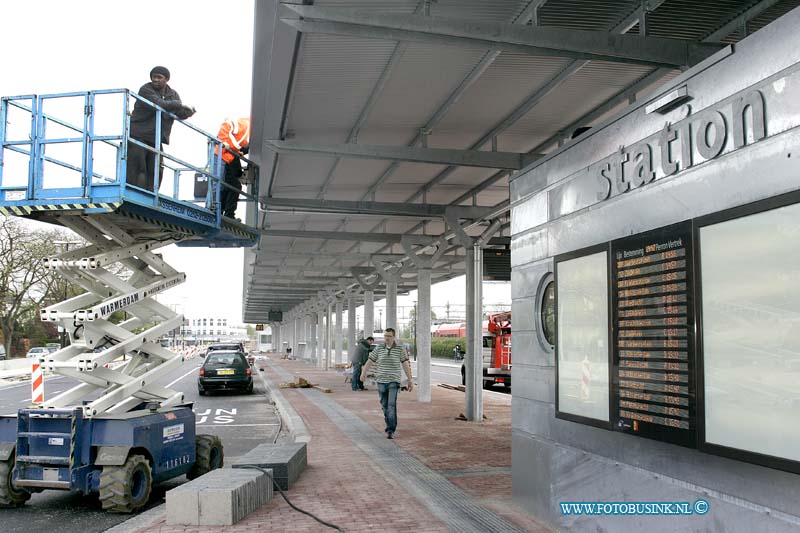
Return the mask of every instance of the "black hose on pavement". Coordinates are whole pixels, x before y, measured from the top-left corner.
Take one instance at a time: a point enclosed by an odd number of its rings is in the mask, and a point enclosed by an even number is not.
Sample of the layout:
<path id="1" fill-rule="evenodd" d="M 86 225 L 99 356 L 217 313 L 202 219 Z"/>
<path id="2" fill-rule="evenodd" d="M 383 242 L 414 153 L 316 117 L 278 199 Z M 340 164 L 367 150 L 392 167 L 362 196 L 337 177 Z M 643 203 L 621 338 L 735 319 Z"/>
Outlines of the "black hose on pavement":
<path id="1" fill-rule="evenodd" d="M 310 517 L 319 523 L 325 526 L 338 531 L 341 533 L 345 533 L 344 529 L 336 525 L 324 521 L 313 514 L 294 505 L 288 498 L 267 469 L 253 465 L 242 465 L 238 468 L 244 468 L 260 470 L 268 476 L 272 482 L 274 487 L 276 488 L 287 503 L 294 510 Z"/>

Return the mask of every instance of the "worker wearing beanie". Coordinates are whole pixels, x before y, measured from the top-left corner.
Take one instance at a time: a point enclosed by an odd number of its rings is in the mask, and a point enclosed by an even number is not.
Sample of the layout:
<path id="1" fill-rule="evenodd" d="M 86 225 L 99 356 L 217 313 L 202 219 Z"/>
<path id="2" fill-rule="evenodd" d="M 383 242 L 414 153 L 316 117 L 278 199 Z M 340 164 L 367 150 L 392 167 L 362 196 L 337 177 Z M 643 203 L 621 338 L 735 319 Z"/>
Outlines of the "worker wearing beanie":
<path id="1" fill-rule="evenodd" d="M 183 104 L 177 92 L 169 86 L 170 72 L 165 66 L 155 66 L 150 73 L 150 82 L 142 86 L 138 92 L 139 96 L 150 101 L 181 119 L 187 119 L 195 113 L 194 108 Z M 129 142 L 127 162 L 127 183 L 153 192 L 155 176 L 155 152 Z M 130 121 L 130 137 L 152 147 L 156 148 L 156 109 L 136 99 Z M 161 145 L 168 144 L 174 119 L 162 113 L 161 122 Z M 159 183 L 161 183 L 161 175 L 163 171 L 163 158 L 159 172 Z"/>

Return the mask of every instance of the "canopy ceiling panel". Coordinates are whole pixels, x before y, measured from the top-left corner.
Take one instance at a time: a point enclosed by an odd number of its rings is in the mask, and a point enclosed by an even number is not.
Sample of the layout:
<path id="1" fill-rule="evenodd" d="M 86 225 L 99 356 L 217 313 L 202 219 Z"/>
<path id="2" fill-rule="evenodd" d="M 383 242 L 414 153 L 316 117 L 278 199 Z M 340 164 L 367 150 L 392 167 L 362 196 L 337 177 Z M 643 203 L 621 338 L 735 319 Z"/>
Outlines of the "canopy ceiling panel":
<path id="1" fill-rule="evenodd" d="M 262 166 L 260 189 L 267 211 L 261 218 L 263 235 L 257 250 L 246 253 L 244 315 L 248 322 L 264 322 L 270 309 L 288 311 L 313 302 L 303 295 L 290 299 L 269 296 L 270 280 L 294 276 L 293 286 L 315 295 L 320 286 L 339 291 L 338 283 L 306 279 L 313 275 L 347 279 L 354 286 L 350 266 L 370 267 L 370 254 L 401 253 L 400 234 L 423 234 L 437 238 L 451 234 L 442 221 L 443 205 L 482 206 L 487 217 L 468 230 L 473 235 L 488 227 L 491 217 L 508 222 L 508 175 L 533 157 L 550 152 L 567 141 L 575 127 L 598 126 L 633 102 L 643 102 L 681 72 L 675 67 L 658 68 L 637 63 L 577 59 L 568 49 L 578 30 L 638 34 L 645 7 L 647 36 L 710 42 L 735 42 L 747 32 L 756 31 L 800 4 L 800 0 L 442 0 L 316 0 L 312 3 L 293 1 L 290 8 L 271 0 L 256 2 L 251 157 Z M 512 25 L 529 25 L 533 36 L 537 27 L 563 29 L 564 50 L 492 51 L 484 42 L 445 35 L 444 28 L 470 22 Z M 428 12 L 434 40 L 369 24 L 384 15 L 417 15 L 418 25 Z M 296 8 L 341 10 L 301 20 Z M 351 8 L 361 25 L 330 21 Z M 499 164 L 503 156 L 505 168 L 473 167 L 466 164 Z M 475 150 L 502 152 L 494 155 L 475 154 Z M 370 241 L 358 242 L 358 234 L 370 235 Z M 448 259 L 463 262 L 463 255 Z M 329 239 L 338 233 L 346 239 Z"/>

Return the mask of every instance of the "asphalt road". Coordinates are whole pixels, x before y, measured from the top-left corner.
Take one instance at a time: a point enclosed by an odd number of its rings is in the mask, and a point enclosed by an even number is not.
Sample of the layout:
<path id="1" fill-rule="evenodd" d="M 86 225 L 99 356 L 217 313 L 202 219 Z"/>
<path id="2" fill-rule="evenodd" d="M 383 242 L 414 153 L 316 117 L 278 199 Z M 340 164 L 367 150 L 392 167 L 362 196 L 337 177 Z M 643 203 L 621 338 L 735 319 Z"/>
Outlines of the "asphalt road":
<path id="1" fill-rule="evenodd" d="M 443 383 L 453 385 L 462 385 L 461 371 L 460 370 L 462 363 L 440 359 L 432 359 L 431 380 L 433 385 Z M 510 391 L 504 387 L 495 385 L 491 391 L 510 395 Z"/>
<path id="2" fill-rule="evenodd" d="M 201 359 L 190 359 L 160 379 L 158 383 L 185 392 L 187 402 L 193 402 L 197 420 L 197 433 L 215 434 L 223 440 L 226 462 L 245 453 L 261 443 L 274 441 L 280 427 L 280 421 L 273 407 L 265 401 L 265 392 L 260 378 L 255 376 L 255 392 L 251 395 L 223 392 L 201 397 L 197 392 L 196 378 Z M 35 495 L 20 509 L 0 509 L 0 530 L 4 533 L 26 533 L 47 531 L 57 528 L 60 533 L 90 533 L 103 531 L 129 519 L 132 515 L 116 515 L 103 512 L 96 498 L 78 496 L 59 491 L 45 491 Z M 30 401 L 30 384 L 26 383 L 0 388 L 0 414 L 16 413 L 17 409 L 27 406 Z M 185 476 L 155 486 L 146 510 L 163 503 L 166 491 L 185 482 Z M 62 377 L 50 377 L 45 379 L 45 396 L 50 397 L 70 387 L 75 381 Z"/>

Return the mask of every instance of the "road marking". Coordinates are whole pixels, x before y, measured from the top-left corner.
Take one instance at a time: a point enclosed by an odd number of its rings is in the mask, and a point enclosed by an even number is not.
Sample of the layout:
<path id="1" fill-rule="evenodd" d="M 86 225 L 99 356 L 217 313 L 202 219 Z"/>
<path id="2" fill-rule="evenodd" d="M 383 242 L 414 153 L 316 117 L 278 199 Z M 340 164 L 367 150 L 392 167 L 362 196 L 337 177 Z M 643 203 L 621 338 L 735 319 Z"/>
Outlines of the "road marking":
<path id="1" fill-rule="evenodd" d="M 222 425 L 229 425 L 235 421 L 235 416 L 237 413 L 237 408 L 225 409 L 218 408 L 213 419 L 213 424 Z M 208 419 L 212 409 L 207 409 L 201 413 L 194 413 L 200 418 L 197 424 L 202 426 Z"/>
<path id="2" fill-rule="evenodd" d="M 170 387 L 184 378 L 193 372 L 197 371 L 199 367 L 195 367 L 190 370 L 178 378 L 166 385 L 166 389 Z"/>
<path id="3" fill-rule="evenodd" d="M 30 388 L 30 379 L 28 379 L 21 383 L 10 385 L 6 385 L 0 386 L 0 390 L 6 390 L 25 386 Z M 65 376 L 53 376 L 51 373 L 46 375 L 50 378 L 45 380 L 46 382 L 51 384 L 55 381 L 59 380 L 70 379 Z"/>
<path id="4" fill-rule="evenodd" d="M 202 424 L 198 423 L 197 426 L 214 427 L 247 427 L 270 426 L 279 426 L 279 423 L 265 423 L 243 424 Z"/>

